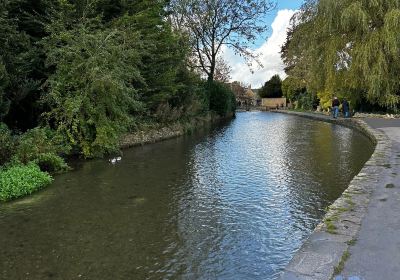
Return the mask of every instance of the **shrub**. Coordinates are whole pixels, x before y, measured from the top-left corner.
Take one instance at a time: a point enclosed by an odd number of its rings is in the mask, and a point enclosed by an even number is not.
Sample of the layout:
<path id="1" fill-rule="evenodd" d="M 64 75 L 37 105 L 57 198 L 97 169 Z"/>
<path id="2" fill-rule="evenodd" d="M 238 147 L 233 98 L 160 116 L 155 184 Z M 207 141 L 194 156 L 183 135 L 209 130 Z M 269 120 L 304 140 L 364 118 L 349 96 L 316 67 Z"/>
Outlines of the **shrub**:
<path id="1" fill-rule="evenodd" d="M 166 123 L 171 122 L 175 122 L 182 117 L 183 113 L 182 114 L 183 108 L 181 107 L 173 107 L 168 103 L 161 103 L 157 108 L 156 113 L 155 111 L 156 118 L 159 122 Z"/>
<path id="2" fill-rule="evenodd" d="M 38 190 L 52 182 L 52 177 L 48 173 L 42 172 L 37 164 L 33 163 L 29 163 L 28 165 L 17 165 L 4 169 L 0 170 L 0 201 L 5 201 L 9 200 L 33 193 L 34 191 Z"/>
<path id="3" fill-rule="evenodd" d="M 16 156 L 18 160 L 25 164 L 36 159 L 40 154 L 52 153 L 53 154 L 63 154 L 68 153 L 69 147 L 63 144 L 64 142 L 62 138 L 54 131 L 48 128 L 42 128 L 38 127 L 28 131 L 20 136 L 19 143 L 16 152 Z"/>
<path id="4" fill-rule="evenodd" d="M 59 131 L 73 147 L 79 150 L 86 158 L 100 156 L 117 151 L 120 135 L 126 132 L 134 121 L 133 114 L 143 109 L 143 105 L 138 99 L 137 89 L 133 87 L 133 82 L 142 83 L 143 79 L 139 71 L 140 57 L 138 50 L 141 41 L 136 33 L 131 33 L 125 29 L 105 28 L 96 28 L 96 24 L 101 24 L 95 20 L 91 22 L 86 22 L 70 30 L 64 30 L 57 24 L 49 26 L 51 34 L 45 42 L 44 46 L 47 53 L 47 63 L 56 70 L 48 77 L 49 92 L 44 99 L 51 108 L 44 116 L 50 123 L 54 123 Z M 64 23 L 60 20 L 60 25 Z"/>
<path id="5" fill-rule="evenodd" d="M 44 154 L 39 154 L 35 160 L 35 163 L 39 166 L 40 170 L 44 172 L 55 173 L 59 173 L 64 172 L 69 170 L 71 168 L 65 163 L 64 159 L 57 155 L 53 153 L 42 153 Z"/>
<path id="6" fill-rule="evenodd" d="M 206 89 L 208 93 L 209 97 L 210 105 L 210 110 L 216 112 L 221 116 L 225 116 L 229 114 L 234 112 L 235 110 L 236 103 L 234 94 L 228 87 L 221 83 L 213 81 L 215 82 L 208 82 L 206 85 Z"/>
<path id="7" fill-rule="evenodd" d="M 15 150 L 15 139 L 12 135 L 11 132 L 5 124 L 1 123 L 0 124 L 0 165 L 2 165 L 10 161 L 13 154 Z"/>
<path id="8" fill-rule="evenodd" d="M 295 109 L 311 110 L 316 109 L 317 105 L 318 107 L 319 101 L 316 96 L 317 95 L 306 92 L 299 94 L 297 98 L 297 108 Z"/>

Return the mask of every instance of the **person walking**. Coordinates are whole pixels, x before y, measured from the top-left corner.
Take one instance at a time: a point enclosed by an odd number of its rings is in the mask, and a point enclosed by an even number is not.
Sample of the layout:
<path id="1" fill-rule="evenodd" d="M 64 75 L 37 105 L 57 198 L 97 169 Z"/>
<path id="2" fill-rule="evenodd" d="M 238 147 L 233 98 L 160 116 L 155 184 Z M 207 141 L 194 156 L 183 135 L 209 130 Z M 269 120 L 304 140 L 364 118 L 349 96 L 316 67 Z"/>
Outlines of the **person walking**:
<path id="1" fill-rule="evenodd" d="M 349 116 L 349 104 L 347 100 L 345 99 L 343 99 L 342 103 L 342 107 L 343 113 L 345 118 L 348 118 Z"/>
<path id="2" fill-rule="evenodd" d="M 332 102 L 333 119 L 334 118 L 336 119 L 338 116 L 340 103 L 337 97 L 334 97 L 333 101 Z"/>

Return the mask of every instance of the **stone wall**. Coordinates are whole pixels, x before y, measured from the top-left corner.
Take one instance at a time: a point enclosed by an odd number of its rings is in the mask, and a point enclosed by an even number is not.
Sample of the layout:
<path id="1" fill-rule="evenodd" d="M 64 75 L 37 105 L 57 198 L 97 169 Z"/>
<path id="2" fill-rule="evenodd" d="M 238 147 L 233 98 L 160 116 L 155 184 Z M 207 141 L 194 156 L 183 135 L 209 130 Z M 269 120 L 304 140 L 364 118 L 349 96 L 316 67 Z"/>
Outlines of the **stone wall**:
<path id="1" fill-rule="evenodd" d="M 279 107 L 283 104 L 283 107 L 286 107 L 287 102 L 286 98 L 262 98 L 262 102 L 261 105 L 262 107 L 273 108 Z"/>
<path id="2" fill-rule="evenodd" d="M 201 117 L 197 117 L 190 121 L 182 122 L 178 122 L 166 125 L 142 130 L 124 135 L 120 141 L 120 147 L 123 149 L 127 148 L 161 141 L 176 137 L 181 136 L 189 132 L 204 126 L 227 119 L 233 117 L 233 115 L 225 117 L 221 117 L 217 115 L 213 114 L 209 114 Z"/>

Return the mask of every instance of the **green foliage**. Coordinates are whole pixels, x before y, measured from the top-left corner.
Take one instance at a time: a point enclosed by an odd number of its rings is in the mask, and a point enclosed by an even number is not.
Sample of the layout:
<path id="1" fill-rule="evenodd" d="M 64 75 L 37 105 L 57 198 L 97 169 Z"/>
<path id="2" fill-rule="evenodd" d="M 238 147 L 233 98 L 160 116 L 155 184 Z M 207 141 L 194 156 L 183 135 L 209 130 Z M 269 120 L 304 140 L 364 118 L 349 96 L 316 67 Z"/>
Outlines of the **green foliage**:
<path id="1" fill-rule="evenodd" d="M 54 131 L 48 128 L 39 128 L 39 127 L 28 131 L 20 136 L 18 145 L 16 151 L 15 155 L 18 160 L 25 164 L 36 159 L 39 155 L 44 154 L 52 153 L 53 154 L 66 154 L 70 151 L 70 147 L 64 143 L 64 139 L 58 134 Z"/>
<path id="2" fill-rule="evenodd" d="M 44 172 L 55 173 L 59 173 L 64 172 L 70 170 L 69 166 L 65 163 L 64 159 L 57 155 L 53 153 L 43 153 L 38 155 L 34 161 L 40 168 L 40 170 Z"/>
<path id="3" fill-rule="evenodd" d="M 8 74 L 3 63 L 1 55 L 0 56 L 0 122 L 3 118 L 3 117 L 7 115 L 9 110 L 10 104 L 10 102 L 6 96 L 5 89 L 7 88 L 9 81 Z"/>
<path id="4" fill-rule="evenodd" d="M 271 79 L 264 84 L 259 91 L 259 93 L 260 97 L 265 98 L 277 98 L 282 97 L 283 93 L 282 92 L 282 81 L 279 75 L 274 75 Z"/>
<path id="5" fill-rule="evenodd" d="M 12 136 L 11 132 L 5 124 L 1 123 L 0 124 L 0 166 L 10 161 L 15 151 L 15 137 Z"/>
<path id="6" fill-rule="evenodd" d="M 300 80 L 293 76 L 288 76 L 282 83 L 282 93 L 284 97 L 291 101 L 297 100 L 298 96 L 303 93 L 306 92 L 306 85 Z"/>
<path id="7" fill-rule="evenodd" d="M 6 169 L 0 169 L 0 201 L 6 201 L 26 195 L 30 194 L 39 189 L 51 183 L 52 179 L 49 174 L 41 171 L 39 167 L 34 163 L 30 163 L 27 165 L 18 165 L 10 167 Z"/>
<path id="8" fill-rule="evenodd" d="M 56 69 L 55 73 L 48 78 L 49 93 L 45 99 L 52 109 L 46 116 L 49 121 L 55 123 L 59 133 L 66 137 L 73 147 L 78 147 L 85 157 L 99 156 L 116 151 L 120 134 L 128 129 L 134 120 L 131 114 L 142 109 L 142 105 L 137 99 L 137 93 L 131 84 L 142 80 L 137 67 L 140 57 L 136 49 L 140 41 L 136 34 L 113 28 L 102 28 L 96 20 L 78 25 L 70 30 L 60 29 L 60 23 L 55 23 L 49 27 L 50 35 L 46 40 L 44 45 L 48 53 L 48 64 Z"/>
<path id="9" fill-rule="evenodd" d="M 292 19 L 292 27 L 282 51 L 282 56 L 287 67 L 286 71 L 289 76 L 305 82 L 308 92 L 329 92 L 333 94 L 345 96 L 355 103 L 365 99 L 371 104 L 375 104 L 390 109 L 396 109 L 400 103 L 400 58 L 399 54 L 400 44 L 400 36 L 398 31 L 400 27 L 400 2 L 391 0 L 361 1 L 344 0 L 338 1 L 320 0 L 322 1 L 307 0 L 300 11 Z"/>
<path id="10" fill-rule="evenodd" d="M 318 100 L 315 94 L 311 94 L 307 92 L 303 92 L 298 95 L 296 99 L 296 109 L 311 110 L 315 109 L 318 104 Z"/>
<path id="11" fill-rule="evenodd" d="M 225 85 L 221 83 L 213 81 L 215 82 L 206 82 L 206 89 L 208 93 L 209 97 L 210 110 L 215 112 L 222 116 L 227 116 L 235 111 L 236 101 L 234 93 Z"/>
<path id="12" fill-rule="evenodd" d="M 37 124 L 38 112 L 39 106 L 37 102 L 39 98 L 38 92 L 41 80 L 43 77 L 43 54 L 40 48 L 36 44 L 36 39 L 24 29 L 30 29 L 34 24 L 28 18 L 27 14 L 34 11 L 29 11 L 31 7 L 25 1 L 19 0 L 12 1 L 4 0 L 0 6 L 0 47 L 1 51 L 0 60 L 0 117 L 11 126 L 24 129 L 31 125 Z"/>
<path id="13" fill-rule="evenodd" d="M 141 11 L 131 16 L 124 16 L 114 22 L 118 27 L 133 33 L 136 32 L 141 43 L 137 49 L 141 56 L 140 74 L 143 79 L 142 83 L 136 83 L 135 85 L 144 101 L 149 109 L 154 110 L 161 104 L 168 102 L 182 92 L 186 85 L 187 80 L 182 80 L 182 72 L 186 71 L 186 58 L 189 52 L 186 40 L 178 33 L 174 33 L 171 27 L 160 14 L 163 14 L 162 0 L 161 2 L 144 3 Z"/>
<path id="14" fill-rule="evenodd" d="M 212 97 L 212 109 L 224 113 L 232 110 L 230 103 L 222 101 L 228 96 L 217 97 L 206 91 L 198 73 L 189 70 L 191 52 L 187 34 L 183 34 L 172 28 L 166 14 L 168 1 L 144 1 L 102 0 L 84 1 L 62 0 L 53 1 L 5 0 L 0 3 L 0 121 L 15 131 L 28 133 L 12 138 L 11 133 L 5 134 L 1 141 L 9 143 L 11 138 L 15 140 L 16 152 L 15 159 L 26 163 L 46 154 L 66 154 L 70 152 L 88 157 L 100 156 L 117 150 L 120 135 L 141 126 L 141 121 L 168 122 L 190 119 L 209 111 Z M 1 148 L 0 163 L 9 162 L 12 149 Z M 54 130 L 34 129 L 30 128 L 46 125 Z M 49 148 L 45 143 L 51 143 Z"/>

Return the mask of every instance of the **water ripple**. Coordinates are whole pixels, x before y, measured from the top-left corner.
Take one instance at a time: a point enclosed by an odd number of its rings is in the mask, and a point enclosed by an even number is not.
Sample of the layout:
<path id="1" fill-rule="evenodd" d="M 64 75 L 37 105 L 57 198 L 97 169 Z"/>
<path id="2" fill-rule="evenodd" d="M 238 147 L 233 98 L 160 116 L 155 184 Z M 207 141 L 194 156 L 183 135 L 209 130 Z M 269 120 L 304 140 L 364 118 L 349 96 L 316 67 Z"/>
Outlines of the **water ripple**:
<path id="1" fill-rule="evenodd" d="M 0 247 L 1 279 L 25 279 L 29 273 L 31 279 L 44 279 L 49 275 L 65 279 L 76 279 L 80 275 L 85 279 L 275 279 L 323 216 L 326 207 L 338 197 L 372 152 L 372 146 L 365 137 L 347 128 L 290 116 L 257 112 L 259 113 L 239 113 L 234 121 L 208 133 L 175 139 L 126 151 L 120 164 L 111 167 L 106 161 L 88 161 L 74 172 L 59 176 L 51 187 L 29 198 L 0 206 Z"/>

